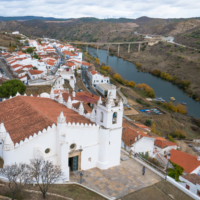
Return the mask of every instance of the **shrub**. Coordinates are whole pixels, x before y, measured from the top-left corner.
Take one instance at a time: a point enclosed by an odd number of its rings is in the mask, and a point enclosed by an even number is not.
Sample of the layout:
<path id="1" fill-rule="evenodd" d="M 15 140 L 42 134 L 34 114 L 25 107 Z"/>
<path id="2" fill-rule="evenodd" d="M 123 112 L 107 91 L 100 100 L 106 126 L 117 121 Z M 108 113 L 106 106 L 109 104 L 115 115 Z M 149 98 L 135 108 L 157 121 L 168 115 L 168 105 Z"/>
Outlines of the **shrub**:
<path id="1" fill-rule="evenodd" d="M 168 140 L 175 143 L 175 141 L 170 134 L 169 136 L 168 134 Z"/>
<path id="2" fill-rule="evenodd" d="M 135 82 L 133 81 L 128 81 L 130 82 L 126 83 L 126 85 L 131 87 L 134 88 L 135 86 Z M 124 80 L 124 82 L 125 82 L 125 81 Z"/>
<path id="3" fill-rule="evenodd" d="M 102 66 L 101 69 L 109 72 L 111 71 L 111 68 L 108 66 Z"/>
<path id="4" fill-rule="evenodd" d="M 149 127 L 151 127 L 152 123 L 152 121 L 147 119 L 145 122 L 145 125 Z"/>
<path id="5" fill-rule="evenodd" d="M 200 127 L 200 119 L 199 119 L 192 117 L 191 116 L 191 121 L 199 127 Z"/>
<path id="6" fill-rule="evenodd" d="M 95 62 L 98 64 L 100 64 L 100 60 L 97 58 L 95 58 Z"/>
<path id="7" fill-rule="evenodd" d="M 172 137 L 181 139 L 185 139 L 186 138 L 186 134 L 185 131 L 184 131 L 180 129 L 176 129 L 174 133 L 171 134 Z"/>
<path id="8" fill-rule="evenodd" d="M 179 176 L 183 174 L 184 168 L 176 164 L 171 162 L 174 167 L 174 169 L 172 169 L 170 168 L 168 173 L 168 177 L 169 176 L 176 180 L 177 181 L 179 181 Z"/>
<path id="9" fill-rule="evenodd" d="M 171 47 L 172 45 L 171 44 L 167 44 L 167 47 Z"/>
<path id="10" fill-rule="evenodd" d="M 182 114 L 186 114 L 187 113 L 187 109 L 186 106 L 183 105 L 179 103 L 179 104 L 176 105 L 177 112 L 178 112 Z"/>
<path id="11" fill-rule="evenodd" d="M 161 71 L 156 69 L 152 71 L 151 74 L 155 76 L 160 77 L 161 73 Z"/>
<path id="12" fill-rule="evenodd" d="M 200 129 L 196 126 L 191 126 L 191 129 L 194 131 L 200 131 Z"/>
<path id="13" fill-rule="evenodd" d="M 135 65 L 137 68 L 141 68 L 142 66 L 143 65 L 139 63 L 135 63 Z"/>
<path id="14" fill-rule="evenodd" d="M 124 81 L 122 77 L 120 77 L 122 76 L 117 73 L 116 72 L 113 76 L 114 79 L 120 83 L 123 84 L 123 80 Z"/>
<path id="15" fill-rule="evenodd" d="M 153 98 L 155 98 L 155 93 L 153 89 L 146 84 L 142 83 L 143 84 L 138 84 L 137 83 L 136 88 L 144 90 L 147 96 Z"/>
<path id="16" fill-rule="evenodd" d="M 169 57 L 172 53 L 171 52 L 167 52 L 167 54 Z"/>

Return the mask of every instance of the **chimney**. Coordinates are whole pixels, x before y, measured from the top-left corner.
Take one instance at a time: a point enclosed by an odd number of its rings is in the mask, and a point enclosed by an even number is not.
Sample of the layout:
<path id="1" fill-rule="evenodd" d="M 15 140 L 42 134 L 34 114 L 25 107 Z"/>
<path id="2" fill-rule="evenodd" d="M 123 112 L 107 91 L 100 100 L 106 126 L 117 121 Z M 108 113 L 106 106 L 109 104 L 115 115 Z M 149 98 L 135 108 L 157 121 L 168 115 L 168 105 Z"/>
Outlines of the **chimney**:
<path id="1" fill-rule="evenodd" d="M 197 159 L 197 161 L 200 161 L 200 156 L 198 156 Z"/>

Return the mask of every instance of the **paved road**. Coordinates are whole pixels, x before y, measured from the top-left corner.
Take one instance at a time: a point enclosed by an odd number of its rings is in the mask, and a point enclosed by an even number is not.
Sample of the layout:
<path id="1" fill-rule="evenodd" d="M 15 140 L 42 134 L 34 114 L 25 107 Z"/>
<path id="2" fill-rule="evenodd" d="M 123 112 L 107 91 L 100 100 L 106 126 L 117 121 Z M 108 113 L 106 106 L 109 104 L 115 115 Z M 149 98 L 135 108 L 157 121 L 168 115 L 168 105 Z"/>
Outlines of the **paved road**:
<path id="1" fill-rule="evenodd" d="M 94 90 L 91 86 L 90 83 L 90 82 L 86 74 L 86 69 L 83 68 L 82 73 L 82 79 L 85 79 L 85 82 L 83 81 L 84 84 L 90 87 L 87 89 L 93 94 L 99 96 Z"/>
<path id="2" fill-rule="evenodd" d="M 13 79 L 14 79 L 13 75 L 11 73 L 8 69 L 4 60 L 2 59 L 4 58 L 0 58 L 0 69 L 1 67 L 6 74 L 8 78 Z"/>

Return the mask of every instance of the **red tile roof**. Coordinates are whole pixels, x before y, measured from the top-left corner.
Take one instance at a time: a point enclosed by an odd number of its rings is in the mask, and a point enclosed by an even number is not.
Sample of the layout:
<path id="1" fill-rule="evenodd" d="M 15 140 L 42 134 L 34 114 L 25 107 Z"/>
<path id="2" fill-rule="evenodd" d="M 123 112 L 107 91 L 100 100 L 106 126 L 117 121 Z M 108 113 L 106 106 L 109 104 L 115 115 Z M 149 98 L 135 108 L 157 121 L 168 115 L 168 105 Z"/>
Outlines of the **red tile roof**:
<path id="1" fill-rule="evenodd" d="M 122 134 L 122 141 L 128 146 L 129 146 L 133 144 L 137 141 L 143 137 L 149 137 L 149 136 L 142 132 L 136 129 L 134 129 L 130 127 L 129 127 L 125 129 Z M 137 139 L 135 142 L 135 138 L 137 137 Z"/>
<path id="2" fill-rule="evenodd" d="M 200 185 L 200 176 L 196 174 L 188 174 L 186 175 L 182 175 L 181 177 L 187 180 L 195 185 L 198 184 Z"/>
<path id="3" fill-rule="evenodd" d="M 162 148 L 162 149 L 169 146 L 179 146 L 177 144 L 168 140 L 161 137 L 154 137 L 156 140 L 154 144 L 157 146 Z"/>
<path id="4" fill-rule="evenodd" d="M 93 69 L 90 73 L 93 75 L 98 74 L 98 72 L 94 70 Z"/>
<path id="5" fill-rule="evenodd" d="M 16 64 L 10 67 L 15 68 L 22 67 L 22 65 L 18 64 Z"/>
<path id="6" fill-rule="evenodd" d="M 66 55 L 73 56 L 77 56 L 79 54 L 75 54 L 69 51 L 66 50 L 61 53 L 64 53 Z"/>
<path id="7" fill-rule="evenodd" d="M 74 97 L 73 98 L 71 94 L 63 93 L 62 96 L 63 94 L 63 98 L 67 103 L 68 99 L 69 95 L 70 95 L 72 100 L 76 100 L 85 102 L 90 103 L 94 103 L 98 101 L 99 100 L 99 96 L 95 95 L 85 91 L 81 92 L 76 93 L 76 96 Z"/>
<path id="8" fill-rule="evenodd" d="M 90 120 L 79 114 L 71 109 L 69 109 L 65 106 L 55 101 L 48 98 L 33 97 L 25 96 L 18 96 L 11 99 L 5 100 L 7 101 L 0 102 L 0 121 L 3 121 L 6 129 L 10 134 L 11 138 L 14 143 L 18 143 L 26 138 L 38 132 L 43 130 L 43 129 L 53 125 L 53 123 L 57 124 L 57 118 L 60 114 L 61 110 L 63 110 L 63 112 L 66 117 L 66 122 L 77 123 L 77 122 L 82 123 L 92 123 Z"/>
<path id="9" fill-rule="evenodd" d="M 41 74 L 45 71 L 35 70 L 27 70 L 29 71 L 31 75 L 40 74 Z"/>
<path id="10" fill-rule="evenodd" d="M 170 161 L 179 165 L 184 168 L 184 172 L 188 173 L 188 174 L 192 172 L 198 167 L 200 166 L 200 161 L 198 161 L 196 156 L 180 151 L 173 149 L 169 152 L 171 153 Z"/>
<path id="11" fill-rule="evenodd" d="M 86 103 L 88 102 L 83 102 L 84 112 L 85 114 L 90 113 L 92 112 L 92 108 Z M 80 102 L 72 104 L 73 107 L 77 109 L 79 108 L 80 104 Z"/>
<path id="12" fill-rule="evenodd" d="M 88 66 L 92 65 L 93 64 L 82 61 L 82 64 Z"/>
<path id="13" fill-rule="evenodd" d="M 70 67 L 74 66 L 75 64 L 72 62 L 67 62 L 66 65 Z"/>

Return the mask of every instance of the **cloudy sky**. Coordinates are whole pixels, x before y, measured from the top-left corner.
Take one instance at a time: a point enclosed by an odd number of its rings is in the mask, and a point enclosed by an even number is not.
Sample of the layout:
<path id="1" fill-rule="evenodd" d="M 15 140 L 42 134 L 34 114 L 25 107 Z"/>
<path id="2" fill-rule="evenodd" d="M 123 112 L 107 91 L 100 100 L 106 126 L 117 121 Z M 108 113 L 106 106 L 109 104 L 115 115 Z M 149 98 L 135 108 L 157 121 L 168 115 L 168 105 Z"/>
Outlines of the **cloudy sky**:
<path id="1" fill-rule="evenodd" d="M 34 0 L 0 0 L 0 16 L 42 16 L 46 17 L 67 18 L 91 17 L 104 18 L 120 18 L 118 17 L 137 18 L 143 16 L 163 18 L 200 17 L 200 0 L 102 0 L 98 1 L 92 0 Z"/>

